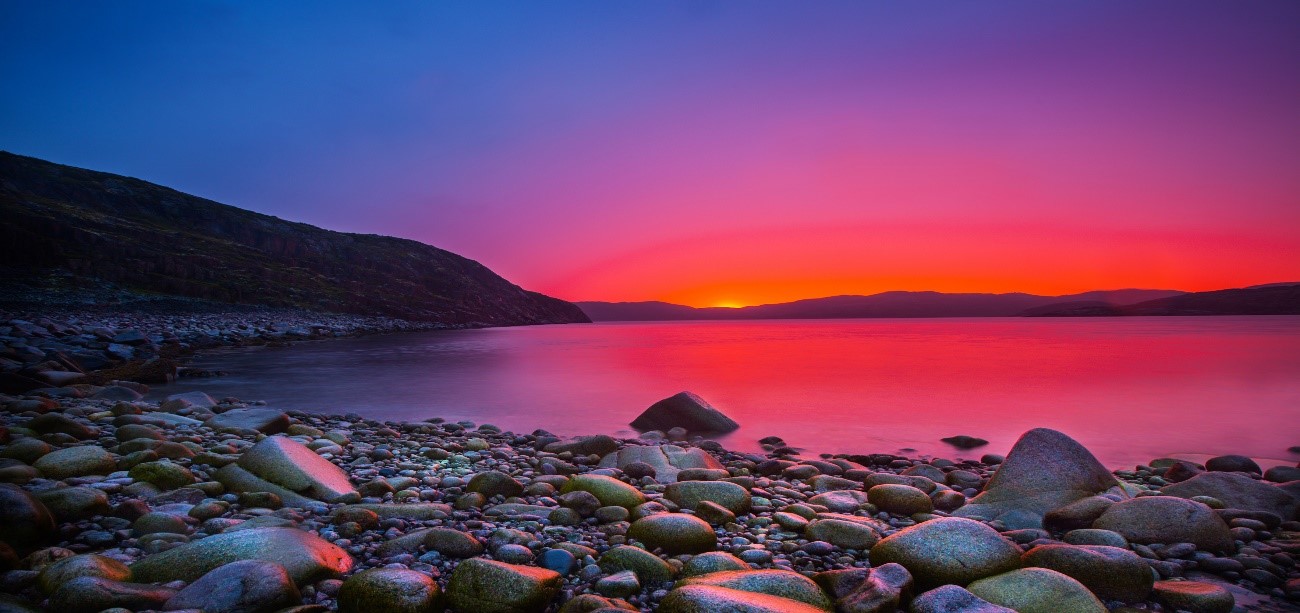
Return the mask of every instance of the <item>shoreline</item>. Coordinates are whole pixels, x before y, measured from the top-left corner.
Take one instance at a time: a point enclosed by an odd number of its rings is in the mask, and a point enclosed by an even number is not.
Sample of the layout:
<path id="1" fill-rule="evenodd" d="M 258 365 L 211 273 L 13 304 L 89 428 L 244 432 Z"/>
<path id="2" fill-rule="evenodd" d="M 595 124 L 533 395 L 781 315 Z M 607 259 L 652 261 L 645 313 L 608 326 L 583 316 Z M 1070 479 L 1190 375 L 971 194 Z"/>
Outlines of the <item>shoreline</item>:
<path id="1" fill-rule="evenodd" d="M 0 525 L 0 604 L 18 612 L 43 606 L 69 610 L 202 608 L 217 611 L 228 594 L 262 601 L 264 611 L 391 610 L 417 603 L 419 610 L 591 611 L 600 608 L 678 611 L 734 606 L 756 611 L 845 609 L 930 611 L 957 601 L 999 602 L 1011 590 L 1053 604 L 1064 598 L 1087 612 L 1137 605 L 1162 611 L 1191 597 L 1192 610 L 1220 610 L 1226 597 L 1244 610 L 1287 611 L 1300 603 L 1300 468 L 1261 470 L 1248 459 L 1228 455 L 1200 465 L 1164 459 L 1133 470 L 1109 471 L 1073 440 L 1049 430 L 1031 430 L 1008 454 L 958 462 L 885 454 L 837 454 L 803 459 L 777 439 L 765 440 L 764 453 L 736 453 L 711 440 L 675 432 L 621 439 L 601 434 L 563 438 L 540 429 L 526 435 L 472 422 L 400 422 L 282 410 L 190 392 L 158 402 L 141 401 L 139 383 L 97 386 L 72 381 L 50 393 L 0 393 L 0 491 L 4 520 Z M 938 545 L 961 554 L 977 576 L 932 565 Z"/>

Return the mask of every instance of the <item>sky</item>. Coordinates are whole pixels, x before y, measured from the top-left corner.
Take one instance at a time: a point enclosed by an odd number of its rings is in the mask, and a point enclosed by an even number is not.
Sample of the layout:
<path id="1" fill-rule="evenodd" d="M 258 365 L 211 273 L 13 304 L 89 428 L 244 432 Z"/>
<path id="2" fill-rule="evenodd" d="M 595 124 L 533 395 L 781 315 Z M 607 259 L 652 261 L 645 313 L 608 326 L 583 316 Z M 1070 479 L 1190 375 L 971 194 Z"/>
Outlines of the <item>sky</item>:
<path id="1" fill-rule="evenodd" d="M 661 300 L 697 306 L 734 306 L 893 290 L 1065 293 L 1131 287 L 1204 290 L 1300 279 L 1300 4 L 1292 0 L 984 2 L 385 2 L 137 2 L 0 2 L 0 149 L 67 164 L 133 176 L 232 205 L 336 230 L 403 236 L 472 257 L 526 288 L 573 300 Z"/>

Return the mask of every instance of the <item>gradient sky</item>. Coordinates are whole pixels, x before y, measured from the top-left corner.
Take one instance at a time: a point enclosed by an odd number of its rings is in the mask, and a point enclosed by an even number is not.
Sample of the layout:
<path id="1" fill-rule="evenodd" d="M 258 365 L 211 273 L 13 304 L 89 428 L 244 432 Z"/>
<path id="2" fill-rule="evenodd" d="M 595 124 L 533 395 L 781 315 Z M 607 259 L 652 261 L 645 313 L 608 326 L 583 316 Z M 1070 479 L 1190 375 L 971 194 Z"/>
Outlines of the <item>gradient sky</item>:
<path id="1" fill-rule="evenodd" d="M 475 259 L 525 287 L 572 300 L 664 300 L 695 305 L 735 305 L 889 290 L 1073 292 L 1100 288 L 1145 287 L 1205 290 L 1300 278 L 1300 1 L 1035 2 L 723 2 L 405 3 L 4 2 L 0 8 L 0 149 L 68 164 L 134 176 L 233 205 L 338 230 L 389 234 L 421 240 Z"/>

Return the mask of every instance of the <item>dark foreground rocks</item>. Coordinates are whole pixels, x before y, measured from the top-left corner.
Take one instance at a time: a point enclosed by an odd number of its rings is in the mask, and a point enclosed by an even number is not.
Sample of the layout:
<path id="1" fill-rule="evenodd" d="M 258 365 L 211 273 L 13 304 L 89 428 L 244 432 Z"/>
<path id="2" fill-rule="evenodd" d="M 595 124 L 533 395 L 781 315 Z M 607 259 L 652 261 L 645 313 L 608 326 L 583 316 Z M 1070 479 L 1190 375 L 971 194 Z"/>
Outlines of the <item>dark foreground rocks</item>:
<path id="1" fill-rule="evenodd" d="M 1058 431 L 1032 430 L 1003 458 L 955 461 L 876 454 L 804 458 L 777 444 L 766 455 L 734 453 L 700 437 L 618 439 L 603 435 L 563 438 L 541 430 L 523 435 L 473 423 L 403 423 L 278 411 L 199 393 L 155 403 L 98 397 L 107 386 L 73 382 L 65 393 L 0 396 L 0 611 L 200 610 L 210 613 L 425 611 L 584 613 L 588 611 L 934 613 L 1293 610 L 1300 604 L 1300 536 L 1293 482 L 1269 481 L 1254 462 L 1232 457 L 1204 465 L 1159 459 L 1129 471 L 1106 472 L 1085 448 Z"/>

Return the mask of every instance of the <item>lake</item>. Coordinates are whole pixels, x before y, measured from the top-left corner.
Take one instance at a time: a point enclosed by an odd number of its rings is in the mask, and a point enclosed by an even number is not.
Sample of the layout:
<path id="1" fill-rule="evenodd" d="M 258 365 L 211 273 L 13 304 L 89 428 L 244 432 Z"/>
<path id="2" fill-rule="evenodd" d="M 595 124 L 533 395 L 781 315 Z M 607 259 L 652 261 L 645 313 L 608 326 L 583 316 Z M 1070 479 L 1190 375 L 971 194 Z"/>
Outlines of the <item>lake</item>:
<path id="1" fill-rule="evenodd" d="M 436 417 L 493 424 L 522 433 L 541 427 L 561 435 L 599 433 L 632 436 L 628 423 L 653 402 L 683 390 L 695 391 L 741 424 L 740 430 L 718 439 L 731 449 L 755 451 L 758 439 L 773 434 L 808 452 L 899 453 L 956 458 L 1006 452 L 1022 431 L 1042 425 L 1074 436 L 1113 469 L 1162 456 L 1239 453 L 1293 465 L 1300 457 L 1286 450 L 1300 443 L 1300 316 L 1239 317 L 890 319 L 616 323 L 422 332 L 304 343 L 285 348 L 239 348 L 202 353 L 192 365 L 230 373 L 220 378 L 189 379 L 157 388 L 154 397 L 198 388 L 215 396 L 264 401 L 278 408 L 413 421 Z M 938 440 L 958 433 L 989 439 L 990 445 L 963 453 Z"/>

